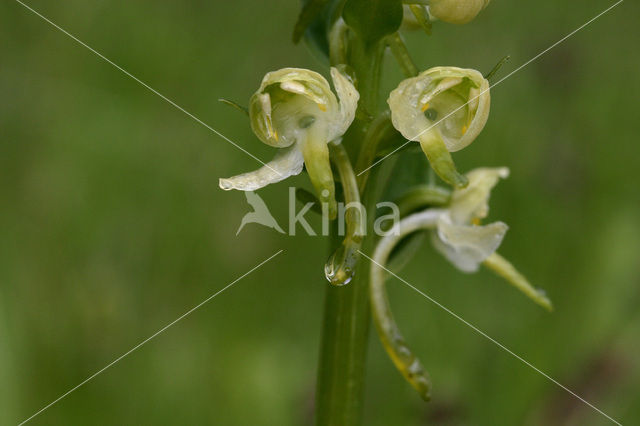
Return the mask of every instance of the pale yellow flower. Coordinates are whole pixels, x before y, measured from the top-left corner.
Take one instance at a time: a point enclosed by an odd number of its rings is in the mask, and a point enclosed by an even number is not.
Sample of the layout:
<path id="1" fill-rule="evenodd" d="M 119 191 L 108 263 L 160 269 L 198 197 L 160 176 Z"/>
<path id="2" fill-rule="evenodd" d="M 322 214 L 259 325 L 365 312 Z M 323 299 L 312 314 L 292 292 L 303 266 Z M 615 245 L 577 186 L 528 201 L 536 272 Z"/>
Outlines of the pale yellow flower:
<path id="1" fill-rule="evenodd" d="M 419 142 L 436 173 L 445 181 L 455 186 L 461 187 L 467 184 L 466 178 L 457 172 L 450 153 L 460 150 L 472 143 L 482 130 L 488 118 L 490 107 L 489 83 L 477 70 L 452 67 L 435 67 L 423 72 L 418 76 L 404 80 L 391 92 L 388 100 L 393 125 L 407 140 Z"/>
<path id="2" fill-rule="evenodd" d="M 292 68 L 286 68 L 266 74 L 259 89 L 251 98 L 249 109 L 251 126 L 254 132 L 262 142 L 280 149 L 273 160 L 257 170 L 232 177 L 220 180 L 220 188 L 227 190 L 235 189 L 246 191 L 252 191 L 300 173 L 304 164 L 320 201 L 328 204 L 330 217 L 334 217 L 336 212 L 335 187 L 329 159 L 328 142 L 339 143 L 339 139 L 346 131 L 354 119 L 359 95 L 352 83 L 334 67 L 330 70 L 337 97 L 324 77 L 317 73 L 306 69 Z"/>

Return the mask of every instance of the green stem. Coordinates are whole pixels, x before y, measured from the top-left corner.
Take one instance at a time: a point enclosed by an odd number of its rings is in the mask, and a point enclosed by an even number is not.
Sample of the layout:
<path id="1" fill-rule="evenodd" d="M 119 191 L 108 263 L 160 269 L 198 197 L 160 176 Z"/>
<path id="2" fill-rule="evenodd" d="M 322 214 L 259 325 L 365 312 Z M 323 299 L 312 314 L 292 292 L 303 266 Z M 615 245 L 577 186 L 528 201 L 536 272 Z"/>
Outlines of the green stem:
<path id="1" fill-rule="evenodd" d="M 340 286 L 326 285 L 326 292 L 323 325 L 316 394 L 316 426 L 356 426 L 362 424 L 365 368 L 370 319 L 368 267 L 361 260 L 355 264 L 355 274 L 353 279 L 348 285 Z M 358 145 L 362 143 L 369 120 L 377 111 L 378 94 L 383 47 L 382 42 L 368 45 L 355 37 L 350 39 L 349 64 L 355 71 L 361 98 L 359 104 L 360 113 L 342 142 L 352 152 L 358 152 Z M 371 190 L 367 190 L 362 197 L 368 217 L 367 229 L 371 229 L 370 222 L 374 213 L 372 208 L 378 195 Z M 373 243 L 371 236 L 366 236 L 362 244 L 362 250 L 368 252 L 372 249 Z M 332 238 L 332 253 L 339 246 L 340 240 L 334 231 Z"/>
<path id="2" fill-rule="evenodd" d="M 352 281 L 347 285 L 338 287 L 327 285 L 326 289 L 324 315 L 316 398 L 316 426 L 357 426 L 362 424 L 362 416 L 367 345 L 370 323 L 369 284 L 369 268 L 367 262 L 360 259 L 356 266 L 356 273 Z M 392 157 L 372 173 L 373 185 L 369 185 L 362 197 L 367 213 L 367 230 L 374 221 L 375 206 L 394 167 L 396 158 Z M 361 250 L 365 253 L 371 253 L 375 242 L 372 235 L 367 235 L 363 241 Z M 335 249 L 341 240 L 334 234 L 331 247 Z"/>
<path id="3" fill-rule="evenodd" d="M 353 267 L 355 272 L 352 280 L 346 286 L 327 285 L 326 290 L 322 338 L 318 374 L 316 401 L 316 426 L 356 426 L 361 424 L 367 344 L 370 320 L 368 270 L 362 261 L 358 260 Z M 340 238 L 333 231 L 331 251 L 335 251 L 340 245 Z M 365 237 L 362 243 L 362 250 L 370 251 L 372 247 L 371 238 Z M 365 210 L 370 214 L 370 209 Z"/>
<path id="4" fill-rule="evenodd" d="M 371 169 L 370 167 L 373 163 L 375 159 L 382 141 L 387 136 L 390 131 L 394 130 L 390 118 L 390 113 L 387 111 L 378 116 L 369 126 L 360 147 L 355 168 L 357 175 L 358 188 L 363 192 L 367 182 Z"/>
<path id="5" fill-rule="evenodd" d="M 358 89 L 360 96 L 358 107 L 365 114 L 361 114 L 367 121 L 376 115 L 378 107 L 379 89 L 381 73 L 381 68 L 385 45 L 383 41 L 368 43 L 361 39 L 354 33 L 350 39 L 350 49 L 348 49 L 350 64 L 355 71 Z"/>
<path id="6" fill-rule="evenodd" d="M 414 186 L 395 201 L 399 209 L 400 217 L 403 217 L 419 209 L 423 209 L 427 207 L 438 206 L 442 206 L 450 202 L 451 192 L 447 189 L 428 184 Z"/>
<path id="7" fill-rule="evenodd" d="M 368 272 L 365 264 L 358 262 L 355 277 L 347 286 L 337 286 L 327 285 L 326 289 L 323 330 L 318 375 L 316 403 L 316 426 L 353 426 L 361 424 L 366 356 L 370 317 L 368 282 Z M 365 243 L 365 251 L 370 244 Z"/>

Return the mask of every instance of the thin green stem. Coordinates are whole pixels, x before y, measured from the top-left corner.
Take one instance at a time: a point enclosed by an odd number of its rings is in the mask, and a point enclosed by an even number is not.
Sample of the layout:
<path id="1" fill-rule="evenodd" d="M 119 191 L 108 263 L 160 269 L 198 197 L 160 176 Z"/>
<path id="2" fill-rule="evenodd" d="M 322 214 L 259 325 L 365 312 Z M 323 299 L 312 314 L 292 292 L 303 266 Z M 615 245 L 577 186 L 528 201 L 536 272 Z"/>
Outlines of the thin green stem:
<path id="1" fill-rule="evenodd" d="M 353 266 L 355 274 L 349 285 L 338 286 L 330 285 L 326 287 L 323 327 L 318 374 L 316 401 L 316 426 L 357 426 L 361 424 L 363 404 L 365 368 L 370 319 L 368 280 L 368 268 L 360 261 Z M 332 233 L 332 252 L 338 248 L 340 242 L 335 227 Z M 371 238 L 364 238 L 361 250 L 370 251 L 372 247 Z M 362 134 L 360 123 L 356 123 L 358 132 L 351 132 L 352 137 Z M 366 212 L 371 212 L 366 206 L 372 204 L 365 199 Z M 370 200 L 369 194 L 364 195 Z"/>
<path id="2" fill-rule="evenodd" d="M 362 414 L 364 390 L 364 381 L 368 338 L 370 322 L 369 287 L 369 269 L 366 262 L 360 261 L 356 266 L 356 273 L 352 282 L 345 286 L 327 286 L 325 300 L 324 318 L 319 367 L 316 400 L 316 426 L 357 426 L 362 424 Z M 380 197 L 396 163 L 397 157 L 392 157 L 373 172 L 371 178 L 374 184 L 370 185 L 361 198 L 367 212 L 367 229 L 370 229 L 374 220 L 375 204 Z M 361 250 L 365 253 L 371 253 L 374 245 L 373 237 L 368 235 L 363 241 Z M 334 232 L 332 240 L 334 249 L 340 242 Z"/>
<path id="3" fill-rule="evenodd" d="M 346 222 L 346 234 L 342 243 L 330 257 L 325 266 L 325 275 L 332 285 L 346 285 L 352 280 L 357 262 L 362 241 L 366 233 L 365 212 L 361 203 L 355 174 L 347 153 L 342 144 L 329 144 L 332 160 L 338 170 L 342 184 L 345 202 L 344 218 Z"/>
<path id="4" fill-rule="evenodd" d="M 414 186 L 395 201 L 398 207 L 401 218 L 417 210 L 428 207 L 441 206 L 445 205 L 450 201 L 451 193 L 448 189 L 429 184 Z"/>
<path id="5" fill-rule="evenodd" d="M 441 213 L 436 210 L 427 210 L 407 217 L 394 226 L 395 232 L 391 232 L 379 241 L 371 258 L 370 276 L 371 294 L 371 302 L 374 322 L 380 338 L 385 349 L 395 365 L 405 378 L 419 393 L 424 400 L 429 400 L 430 382 L 428 375 L 423 366 L 407 345 L 393 317 L 385 288 L 385 280 L 388 274 L 386 264 L 395 246 L 405 237 L 416 231 L 434 228 Z"/>
<path id="6" fill-rule="evenodd" d="M 350 160 L 346 150 L 342 144 L 330 144 L 330 150 L 333 162 L 338 170 L 343 189 L 345 202 L 348 205 L 360 204 L 360 193 L 358 188 L 355 174 Z M 362 211 L 353 209 L 345 211 L 347 228 L 347 238 L 355 240 L 361 241 L 366 232 L 365 226 L 366 226 Z"/>
<path id="7" fill-rule="evenodd" d="M 370 320 L 368 269 L 360 260 L 354 266 L 355 275 L 348 285 L 340 286 L 327 286 L 326 290 L 324 314 L 316 394 L 316 426 L 357 426 L 362 424 L 365 367 Z M 347 63 L 355 72 L 360 94 L 359 113 L 342 143 L 350 152 L 359 152 L 358 147 L 363 141 L 370 119 L 377 111 L 383 43 L 366 44 L 353 35 L 349 39 L 348 59 Z M 371 228 L 369 223 L 378 194 L 372 190 L 361 193 L 368 217 L 366 230 Z M 362 242 L 362 251 L 369 252 L 372 248 L 373 242 L 370 237 L 365 237 Z M 334 225 L 332 240 L 332 252 L 340 245 Z M 352 191 L 350 183 L 346 191 Z"/>
<path id="8" fill-rule="evenodd" d="M 347 286 L 327 286 L 325 300 L 324 315 L 316 398 L 316 426 L 356 426 L 361 424 L 363 402 L 366 353 L 370 319 L 368 283 L 368 273 L 362 262 L 358 262 L 354 278 Z M 370 250 L 369 244 L 365 242 L 362 250 Z"/>
<path id="9" fill-rule="evenodd" d="M 381 143 L 394 129 L 391 122 L 389 111 L 385 111 L 376 118 L 369 126 L 360 147 L 355 169 L 357 174 L 358 187 L 361 193 L 364 191 L 371 169 L 369 168 L 375 159 Z"/>
<path id="10" fill-rule="evenodd" d="M 349 63 L 355 71 L 360 98 L 358 106 L 361 112 L 361 116 L 367 121 L 376 115 L 378 108 L 379 90 L 382 62 L 385 45 L 382 41 L 371 43 L 367 43 L 355 34 L 350 37 L 349 59 Z"/>
<path id="11" fill-rule="evenodd" d="M 400 33 L 396 32 L 387 37 L 387 42 L 391 51 L 403 72 L 405 77 L 409 78 L 417 76 L 419 72 L 419 70 L 412 59 L 404 42 L 401 37 Z"/>

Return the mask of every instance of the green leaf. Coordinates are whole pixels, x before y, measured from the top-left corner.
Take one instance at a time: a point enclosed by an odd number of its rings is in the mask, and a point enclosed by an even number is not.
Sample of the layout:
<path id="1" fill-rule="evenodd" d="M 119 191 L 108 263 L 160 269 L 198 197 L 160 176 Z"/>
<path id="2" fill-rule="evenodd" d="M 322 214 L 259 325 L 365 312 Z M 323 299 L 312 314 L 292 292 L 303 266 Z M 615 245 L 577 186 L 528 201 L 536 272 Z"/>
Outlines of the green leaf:
<path id="1" fill-rule="evenodd" d="M 403 16 L 403 11 L 402 0 L 347 0 L 343 10 L 343 17 L 346 23 L 367 43 L 373 43 L 398 30 L 402 22 Z"/>

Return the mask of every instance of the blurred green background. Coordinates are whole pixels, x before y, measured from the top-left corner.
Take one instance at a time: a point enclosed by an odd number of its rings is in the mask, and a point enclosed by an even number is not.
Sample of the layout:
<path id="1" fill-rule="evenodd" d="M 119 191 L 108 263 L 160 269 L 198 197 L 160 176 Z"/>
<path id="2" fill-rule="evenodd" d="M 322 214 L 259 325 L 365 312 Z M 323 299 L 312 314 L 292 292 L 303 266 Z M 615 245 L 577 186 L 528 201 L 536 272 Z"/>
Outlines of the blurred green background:
<path id="1" fill-rule="evenodd" d="M 219 191 L 217 179 L 258 167 L 255 161 L 13 1 L 3 1 L 0 12 L 0 424 L 17 424 L 278 250 L 285 252 L 34 419 L 33 425 L 122 424 L 310 425 L 323 302 L 325 241 L 317 237 L 290 237 L 250 224 L 236 238 L 235 231 L 248 207 L 243 194 Z M 637 2 L 627 1 L 492 90 L 492 114 L 477 142 L 454 156 L 459 168 L 508 165 L 513 174 L 493 192 L 491 218 L 506 221 L 511 226 L 501 250 L 537 285 L 546 288 L 557 309 L 549 315 L 487 271 L 463 276 L 427 245 L 400 275 L 625 425 L 640 423 L 640 213 L 638 124 L 640 8 Z M 327 67 L 306 47 L 289 42 L 299 6 L 295 0 L 260 2 L 45 1 L 31 0 L 28 4 L 260 158 L 270 159 L 274 151 L 255 138 L 244 115 L 215 101 L 221 96 L 245 103 L 267 71 L 287 66 L 311 67 L 326 74 Z M 373 332 L 370 339 L 365 416 L 365 425 L 605 425 L 611 422 L 395 280 L 388 286 L 399 324 L 434 379 L 433 401 L 425 405 L 395 370 Z M 495 0 L 471 25 L 457 27 L 437 22 L 431 39 L 419 32 L 407 34 L 407 43 L 419 66 L 454 65 L 488 71 L 502 56 L 511 55 L 502 77 L 613 3 L 605 0 L 513 2 Z M 287 222 L 287 183 L 260 191 L 281 225 Z M 394 87 L 402 77 L 390 56 L 384 74 L 385 91 Z M 287 182 L 308 187 L 305 177 Z"/>

